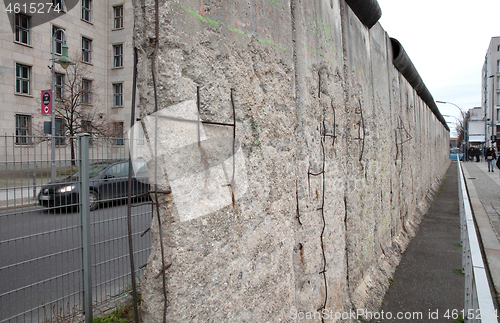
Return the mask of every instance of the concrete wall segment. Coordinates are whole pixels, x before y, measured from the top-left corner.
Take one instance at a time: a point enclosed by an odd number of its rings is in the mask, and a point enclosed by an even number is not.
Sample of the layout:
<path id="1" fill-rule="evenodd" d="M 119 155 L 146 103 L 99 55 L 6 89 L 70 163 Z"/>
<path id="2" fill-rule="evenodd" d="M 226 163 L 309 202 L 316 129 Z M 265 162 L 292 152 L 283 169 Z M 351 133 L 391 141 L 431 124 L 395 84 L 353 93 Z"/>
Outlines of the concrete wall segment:
<path id="1" fill-rule="evenodd" d="M 250 0 L 246 2 L 204 1 L 160 2 L 160 39 L 154 40 L 154 2 L 142 0 L 135 3 L 136 23 L 134 41 L 140 52 L 138 87 L 140 92 L 140 116 L 148 137 L 157 139 L 158 181 L 162 189 L 172 189 L 172 194 L 161 196 L 162 242 L 157 219 L 152 222 L 153 250 L 146 268 L 142 287 L 144 319 L 149 322 L 162 321 L 163 312 L 160 242 L 165 248 L 167 304 L 167 321 L 267 322 L 294 321 L 292 312 L 317 313 L 322 311 L 343 312 L 358 308 L 374 310 L 378 308 L 401 254 L 418 225 L 432 193 L 448 166 L 448 133 L 393 65 L 389 38 L 378 23 L 368 30 L 343 0 L 321 1 Z M 173 148 L 191 149 L 197 147 L 197 127 L 201 128 L 200 143 L 207 154 L 227 156 L 222 144 L 209 149 L 208 142 L 233 137 L 233 127 L 197 123 L 197 88 L 200 93 L 200 118 L 204 121 L 232 124 L 234 105 L 237 149 L 243 163 L 236 173 L 236 197 L 234 203 L 227 196 L 233 187 L 219 185 L 219 196 L 212 191 L 192 200 L 192 208 L 201 207 L 220 198 L 223 202 L 212 211 L 187 214 L 183 201 L 176 192 L 178 178 L 195 191 L 201 182 L 211 186 L 216 178 L 231 183 L 231 162 L 214 165 L 196 167 L 171 154 Z M 156 40 L 159 48 L 156 59 L 156 81 L 160 111 L 155 114 L 150 61 Z M 161 119 L 162 115 L 185 120 Z M 161 128 L 155 129 L 155 115 Z"/>

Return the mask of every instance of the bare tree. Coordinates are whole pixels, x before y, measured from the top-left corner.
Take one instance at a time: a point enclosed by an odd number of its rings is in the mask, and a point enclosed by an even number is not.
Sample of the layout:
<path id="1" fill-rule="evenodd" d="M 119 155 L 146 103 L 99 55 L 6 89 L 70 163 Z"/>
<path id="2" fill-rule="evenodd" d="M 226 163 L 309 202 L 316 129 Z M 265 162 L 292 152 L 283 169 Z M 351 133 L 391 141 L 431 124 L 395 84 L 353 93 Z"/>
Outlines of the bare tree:
<path id="1" fill-rule="evenodd" d="M 461 111 L 461 115 L 455 127 L 455 131 L 456 131 L 458 135 L 457 142 L 457 148 L 461 146 L 461 143 L 465 140 L 467 124 L 470 117 L 469 112 L 463 113 L 465 112 Z"/>
<path id="2" fill-rule="evenodd" d="M 92 80 L 92 76 L 88 66 L 77 59 L 71 59 L 75 64 L 68 67 L 65 74 L 61 74 L 55 73 L 56 82 L 55 95 L 55 118 L 61 121 L 59 134 L 61 138 L 68 137 L 70 142 L 72 164 L 74 164 L 75 156 L 74 138 L 77 134 L 86 132 L 91 134 L 91 136 L 108 137 L 115 135 L 113 125 L 113 121 L 107 118 L 104 111 L 98 109 L 103 106 L 98 96 L 93 89 L 98 87 Z"/>

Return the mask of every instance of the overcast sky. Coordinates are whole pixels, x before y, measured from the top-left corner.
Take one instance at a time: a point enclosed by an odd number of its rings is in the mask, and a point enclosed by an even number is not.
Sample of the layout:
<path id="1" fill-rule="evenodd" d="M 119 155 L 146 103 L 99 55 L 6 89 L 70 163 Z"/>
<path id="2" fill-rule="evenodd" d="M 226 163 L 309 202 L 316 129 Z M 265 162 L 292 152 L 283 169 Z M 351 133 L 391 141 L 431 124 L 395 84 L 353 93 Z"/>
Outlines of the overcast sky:
<path id="1" fill-rule="evenodd" d="M 382 16 L 379 22 L 390 37 L 396 38 L 403 46 L 435 100 L 452 102 L 465 111 L 471 108 L 481 106 L 481 71 L 491 37 L 500 36 L 500 0 L 478 0 L 474 1 L 456 0 L 377 0 L 382 10 Z M 450 115 L 459 116 L 459 111 L 453 105 L 436 103 L 443 115 Z M 455 122 L 455 119 L 446 117 L 445 120 Z"/>

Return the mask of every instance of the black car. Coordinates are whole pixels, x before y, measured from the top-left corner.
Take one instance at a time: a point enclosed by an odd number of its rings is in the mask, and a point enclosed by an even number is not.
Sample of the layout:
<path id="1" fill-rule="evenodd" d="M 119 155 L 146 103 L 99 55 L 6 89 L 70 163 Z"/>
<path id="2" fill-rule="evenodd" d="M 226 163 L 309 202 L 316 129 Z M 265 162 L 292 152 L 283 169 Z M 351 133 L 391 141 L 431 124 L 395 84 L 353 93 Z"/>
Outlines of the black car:
<path id="1" fill-rule="evenodd" d="M 101 202 L 124 198 L 128 197 L 128 170 L 129 164 L 128 160 L 120 160 L 116 161 L 102 161 L 89 165 L 89 183 L 90 193 L 89 195 L 90 209 L 95 211 Z M 39 205 L 49 207 L 74 206 L 79 203 L 79 171 L 67 178 L 46 184 L 41 189 L 38 195 L 38 199 Z M 136 159 L 133 163 L 132 192 L 133 197 L 149 192 L 149 186 L 147 167 L 145 161 Z"/>

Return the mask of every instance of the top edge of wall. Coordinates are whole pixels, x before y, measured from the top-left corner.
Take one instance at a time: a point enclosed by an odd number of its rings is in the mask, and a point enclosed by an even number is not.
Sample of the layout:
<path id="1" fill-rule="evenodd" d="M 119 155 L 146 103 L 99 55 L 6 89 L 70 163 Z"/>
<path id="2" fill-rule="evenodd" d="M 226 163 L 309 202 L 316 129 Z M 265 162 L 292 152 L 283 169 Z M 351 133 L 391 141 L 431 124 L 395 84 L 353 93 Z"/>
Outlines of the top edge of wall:
<path id="1" fill-rule="evenodd" d="M 346 0 L 346 2 L 361 22 L 369 29 L 373 27 L 378 21 L 381 17 L 382 13 L 380 6 L 376 0 Z"/>
<path id="2" fill-rule="evenodd" d="M 418 72 L 408 55 L 399 41 L 394 38 L 390 38 L 393 55 L 393 64 L 396 68 L 410 84 L 421 98 L 429 107 L 431 110 L 448 131 L 450 131 L 445 119 L 440 112 L 431 94 L 425 85 Z"/>

